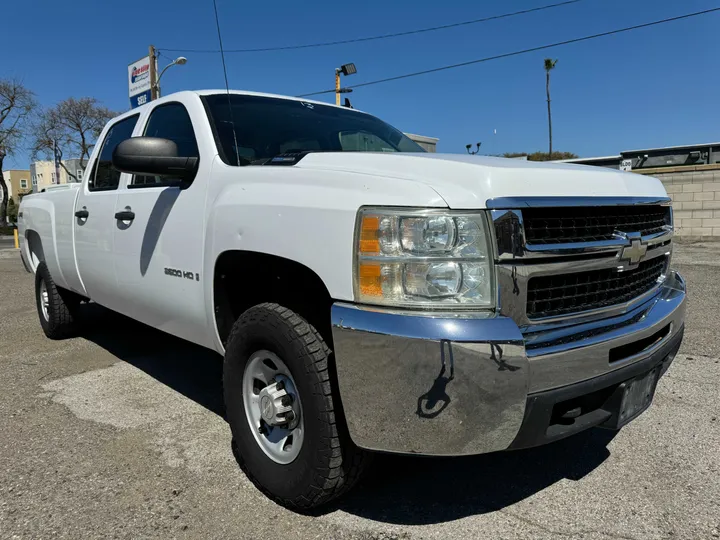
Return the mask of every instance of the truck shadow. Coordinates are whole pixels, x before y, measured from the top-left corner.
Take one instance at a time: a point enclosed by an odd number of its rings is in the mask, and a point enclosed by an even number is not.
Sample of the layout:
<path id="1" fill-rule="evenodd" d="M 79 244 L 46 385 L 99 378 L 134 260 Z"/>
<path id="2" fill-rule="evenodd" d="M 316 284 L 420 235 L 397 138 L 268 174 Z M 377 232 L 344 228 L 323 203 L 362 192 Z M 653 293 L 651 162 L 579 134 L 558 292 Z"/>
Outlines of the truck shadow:
<path id="1" fill-rule="evenodd" d="M 375 521 L 400 525 L 420 525 L 441 523 L 476 515 L 498 511 L 528 498 L 562 480 L 578 481 L 601 465 L 611 455 L 607 447 L 617 432 L 595 429 L 543 447 L 517 451 L 456 458 L 430 458 L 378 455 L 371 469 L 361 484 L 335 505 L 335 509 Z"/>
<path id="2" fill-rule="evenodd" d="M 312 514 L 319 515 L 338 510 L 376 521 L 401 525 L 416 525 L 440 523 L 500 510 L 525 499 L 564 479 L 578 481 L 602 464 L 611 455 L 607 447 L 616 432 L 596 429 L 544 447 L 497 454 L 457 458 L 430 458 L 377 455 L 363 482 L 338 502 Z M 217 415 L 224 417 L 222 389 L 222 357 L 216 353 L 171 336 L 91 303 L 84 307 L 89 324 L 82 336 Z"/>
<path id="3" fill-rule="evenodd" d="M 172 336 L 95 304 L 83 305 L 84 331 L 81 336 L 106 350 L 121 360 L 141 370 L 161 383 L 182 394 L 212 412 L 224 418 L 224 405 L 222 391 L 222 357 L 210 350 Z"/>

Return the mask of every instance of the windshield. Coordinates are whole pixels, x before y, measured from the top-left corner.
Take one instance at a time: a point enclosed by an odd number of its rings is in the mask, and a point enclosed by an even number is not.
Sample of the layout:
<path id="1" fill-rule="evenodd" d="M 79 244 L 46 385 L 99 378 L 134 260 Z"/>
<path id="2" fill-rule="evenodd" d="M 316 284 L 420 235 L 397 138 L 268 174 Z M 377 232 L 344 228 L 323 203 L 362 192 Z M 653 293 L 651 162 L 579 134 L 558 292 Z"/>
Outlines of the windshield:
<path id="1" fill-rule="evenodd" d="M 305 151 L 328 152 L 426 152 L 422 148 L 397 129 L 370 115 L 349 109 L 285 99 L 234 94 L 229 95 L 232 117 L 226 93 L 203 96 L 218 139 L 221 156 L 226 163 L 235 165 L 236 161 L 235 140 L 237 138 L 237 153 L 240 157 L 240 165 L 260 165 L 280 154 Z M 231 127 L 231 116 L 235 124 L 235 135 Z"/>

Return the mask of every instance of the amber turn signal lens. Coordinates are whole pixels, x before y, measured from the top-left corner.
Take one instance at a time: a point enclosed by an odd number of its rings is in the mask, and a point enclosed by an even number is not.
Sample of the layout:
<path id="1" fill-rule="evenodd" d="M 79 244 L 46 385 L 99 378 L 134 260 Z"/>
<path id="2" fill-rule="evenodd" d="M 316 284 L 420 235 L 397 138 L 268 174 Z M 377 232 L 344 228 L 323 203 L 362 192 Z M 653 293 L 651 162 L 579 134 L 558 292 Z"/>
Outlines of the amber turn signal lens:
<path id="1" fill-rule="evenodd" d="M 376 216 L 366 216 L 362 218 L 359 247 L 361 253 L 365 254 L 378 253 L 380 250 L 379 235 L 379 230 L 380 218 Z"/>
<path id="2" fill-rule="evenodd" d="M 378 264 L 370 263 L 368 264 L 360 264 L 359 269 L 359 286 L 361 294 L 374 297 L 382 297 L 382 283 L 381 266 Z"/>

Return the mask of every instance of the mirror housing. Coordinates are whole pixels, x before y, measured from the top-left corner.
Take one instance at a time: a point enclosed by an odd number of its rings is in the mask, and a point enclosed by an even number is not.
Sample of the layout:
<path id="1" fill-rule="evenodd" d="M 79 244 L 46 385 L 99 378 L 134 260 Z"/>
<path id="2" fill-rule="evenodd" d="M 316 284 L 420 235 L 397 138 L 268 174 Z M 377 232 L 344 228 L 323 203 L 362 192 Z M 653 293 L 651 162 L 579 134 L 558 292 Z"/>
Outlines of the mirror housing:
<path id="1" fill-rule="evenodd" d="M 118 144 L 113 151 L 112 158 L 112 164 L 114 168 L 122 172 L 133 174 L 177 178 L 187 181 L 191 181 L 196 173 L 199 161 L 199 157 L 188 157 L 178 156 L 178 151 L 176 143 L 167 139 L 152 137 L 141 136 L 127 139 Z"/>

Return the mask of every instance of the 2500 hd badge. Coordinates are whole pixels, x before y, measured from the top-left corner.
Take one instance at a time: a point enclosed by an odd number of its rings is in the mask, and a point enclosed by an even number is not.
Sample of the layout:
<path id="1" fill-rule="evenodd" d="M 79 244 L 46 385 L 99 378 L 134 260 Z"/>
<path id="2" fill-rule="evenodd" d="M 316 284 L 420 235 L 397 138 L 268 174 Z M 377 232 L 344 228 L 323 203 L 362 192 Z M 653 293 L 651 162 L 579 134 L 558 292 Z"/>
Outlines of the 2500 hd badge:
<path id="1" fill-rule="evenodd" d="M 184 278 L 191 280 L 199 281 L 200 277 L 199 278 L 199 273 L 194 273 L 190 271 L 182 271 L 182 270 L 165 267 L 164 270 L 165 274 L 168 275 L 177 277 Z"/>

